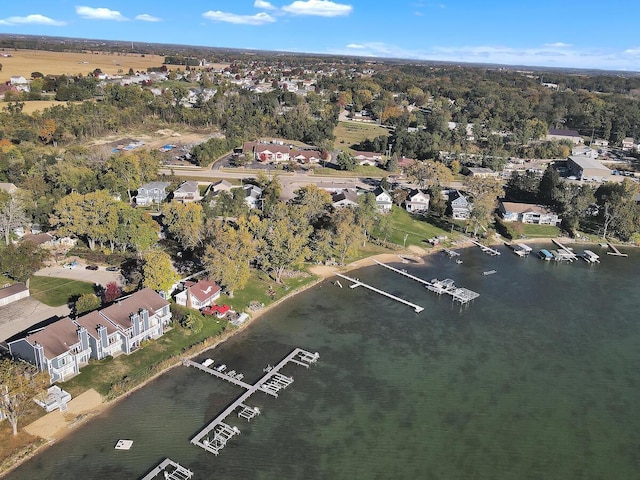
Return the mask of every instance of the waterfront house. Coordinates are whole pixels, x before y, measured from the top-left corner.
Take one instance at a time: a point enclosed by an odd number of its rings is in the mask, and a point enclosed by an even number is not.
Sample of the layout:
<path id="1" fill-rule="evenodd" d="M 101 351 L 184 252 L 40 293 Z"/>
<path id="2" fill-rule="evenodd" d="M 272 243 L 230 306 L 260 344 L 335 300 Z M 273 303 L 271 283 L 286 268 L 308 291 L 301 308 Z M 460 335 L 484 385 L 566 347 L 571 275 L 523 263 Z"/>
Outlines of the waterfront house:
<path id="1" fill-rule="evenodd" d="M 123 340 L 122 349 L 124 353 L 129 354 L 138 349 L 142 341 L 158 338 L 164 334 L 164 329 L 169 323 L 171 319 L 171 314 L 168 301 L 150 288 L 145 288 L 128 297 L 122 298 L 115 303 L 101 310 L 100 314 L 118 330 Z"/>
<path id="2" fill-rule="evenodd" d="M 414 213 L 425 213 L 428 211 L 430 199 L 430 195 L 427 193 L 419 189 L 413 189 L 408 192 L 407 197 L 405 201 L 405 208 L 407 212 Z"/>
<path id="3" fill-rule="evenodd" d="M 184 282 L 184 289 L 175 296 L 175 300 L 177 304 L 190 308 L 199 309 L 213 305 L 220 296 L 221 292 L 221 288 L 214 282 L 210 280 L 201 280 L 197 282 L 189 281 Z"/>
<path id="4" fill-rule="evenodd" d="M 30 293 L 28 289 L 25 284 L 21 283 L 17 283 L 0 289 L 0 306 L 8 305 L 9 304 L 15 302 L 24 298 L 29 297 Z"/>
<path id="5" fill-rule="evenodd" d="M 137 195 L 135 197 L 135 201 L 136 205 L 143 206 L 154 204 L 158 204 L 165 200 L 168 194 L 166 188 L 171 184 L 168 182 L 152 182 L 146 183 L 140 186 L 137 191 Z"/>
<path id="6" fill-rule="evenodd" d="M 393 202 L 390 194 L 382 187 L 378 186 L 372 192 L 375 197 L 376 205 L 378 212 L 383 213 L 388 213 L 391 211 Z"/>
<path id="7" fill-rule="evenodd" d="M 473 207 L 471 202 L 463 195 L 457 190 L 450 190 L 449 193 L 449 201 L 451 209 L 451 214 L 453 219 L 465 220 L 470 218 L 471 211 Z"/>
<path id="8" fill-rule="evenodd" d="M 109 356 L 115 356 L 124 352 L 123 346 L 124 342 L 123 337 L 118 329 L 104 316 L 98 311 L 94 311 L 75 319 L 77 325 L 86 329 L 92 358 L 99 360 Z"/>
<path id="9" fill-rule="evenodd" d="M 529 224 L 552 225 L 558 225 L 561 221 L 557 214 L 545 207 L 538 205 L 532 204 L 501 201 L 499 207 L 500 213 L 505 222 L 520 222 Z"/>
<path id="10" fill-rule="evenodd" d="M 194 181 L 184 181 L 173 193 L 173 200 L 183 203 L 195 202 L 201 200 L 198 182 Z"/>
<path id="11" fill-rule="evenodd" d="M 28 362 L 34 365 L 40 370 L 49 374 L 52 383 L 66 380 L 79 373 L 81 366 L 88 364 L 91 352 L 86 328 L 76 325 L 70 318 L 66 317 L 53 323 L 34 333 L 30 333 L 25 337 L 8 343 L 10 354 L 14 357 Z"/>

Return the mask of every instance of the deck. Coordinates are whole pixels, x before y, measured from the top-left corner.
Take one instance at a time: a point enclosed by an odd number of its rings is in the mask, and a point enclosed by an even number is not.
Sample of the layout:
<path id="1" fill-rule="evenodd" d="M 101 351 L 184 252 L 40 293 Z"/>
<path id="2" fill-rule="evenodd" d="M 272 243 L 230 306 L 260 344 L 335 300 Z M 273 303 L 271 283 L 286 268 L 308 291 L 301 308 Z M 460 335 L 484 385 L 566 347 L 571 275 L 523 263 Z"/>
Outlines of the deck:
<path id="1" fill-rule="evenodd" d="M 413 308 L 416 313 L 423 312 L 424 308 L 420 306 L 398 297 L 394 295 L 362 282 L 358 280 L 336 272 L 336 275 L 353 283 L 349 288 L 354 288 L 362 286 L 370 290 L 392 299 L 400 303 L 404 304 Z"/>

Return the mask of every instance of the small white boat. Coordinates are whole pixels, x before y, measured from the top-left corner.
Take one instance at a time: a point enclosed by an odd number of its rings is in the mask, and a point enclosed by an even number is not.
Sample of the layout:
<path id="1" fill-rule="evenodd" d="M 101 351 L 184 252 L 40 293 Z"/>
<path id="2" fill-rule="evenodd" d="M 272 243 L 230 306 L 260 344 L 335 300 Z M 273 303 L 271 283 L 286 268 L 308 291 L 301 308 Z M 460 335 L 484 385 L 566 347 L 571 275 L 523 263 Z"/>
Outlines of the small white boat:
<path id="1" fill-rule="evenodd" d="M 119 439 L 114 448 L 117 450 L 128 450 L 132 447 L 133 443 L 133 441 L 131 440 Z"/>
<path id="2" fill-rule="evenodd" d="M 224 364 L 222 364 L 220 365 L 214 369 L 219 372 L 224 372 L 222 371 L 226 370 L 226 365 Z"/>
<path id="3" fill-rule="evenodd" d="M 212 365 L 214 362 L 214 360 L 209 358 L 203 361 L 202 364 L 204 367 L 208 367 Z"/>
<path id="4" fill-rule="evenodd" d="M 497 271 L 495 270 L 488 270 L 490 271 L 485 271 L 481 274 L 484 276 L 486 276 L 491 275 L 497 273 Z"/>

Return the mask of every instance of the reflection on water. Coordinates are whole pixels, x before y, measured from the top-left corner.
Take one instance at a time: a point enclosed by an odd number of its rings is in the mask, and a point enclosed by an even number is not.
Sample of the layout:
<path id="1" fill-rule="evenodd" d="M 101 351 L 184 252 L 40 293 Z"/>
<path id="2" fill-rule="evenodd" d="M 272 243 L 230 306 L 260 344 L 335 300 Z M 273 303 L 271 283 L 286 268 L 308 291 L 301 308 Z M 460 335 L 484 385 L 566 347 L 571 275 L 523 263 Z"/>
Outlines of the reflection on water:
<path id="1" fill-rule="evenodd" d="M 195 479 L 296 479 L 416 479 L 636 478 L 640 467 L 640 387 L 640 329 L 637 319 L 640 257 L 634 252 L 628 259 L 603 256 L 601 265 L 574 264 L 558 265 L 532 258 L 522 259 L 503 250 L 501 257 L 489 257 L 476 249 L 462 252 L 463 265 L 436 254 L 426 265 L 402 264 L 402 268 L 425 279 L 450 277 L 460 286 L 479 292 L 482 296 L 465 308 L 427 291 L 421 285 L 380 267 L 370 267 L 353 274 L 364 281 L 426 308 L 422 313 L 364 289 L 339 288 L 328 281 L 280 306 L 238 336 L 205 355 L 245 374 L 245 382 L 257 381 L 267 364 L 274 364 L 297 346 L 321 354 L 319 363 L 310 369 L 289 365 L 282 371 L 296 381 L 276 399 L 258 392 L 247 403 L 258 406 L 263 414 L 248 423 L 231 415 L 227 421 L 242 430 L 217 457 L 189 444 L 189 439 L 239 395 L 243 390 L 194 369 L 178 367 L 134 394 L 17 470 L 11 479 L 99 478 L 124 480 L 138 478 L 167 456 L 196 472 Z M 134 440 L 131 451 L 117 451 L 112 448 L 120 437 Z M 494 269 L 498 273 L 484 277 L 481 272 Z"/>

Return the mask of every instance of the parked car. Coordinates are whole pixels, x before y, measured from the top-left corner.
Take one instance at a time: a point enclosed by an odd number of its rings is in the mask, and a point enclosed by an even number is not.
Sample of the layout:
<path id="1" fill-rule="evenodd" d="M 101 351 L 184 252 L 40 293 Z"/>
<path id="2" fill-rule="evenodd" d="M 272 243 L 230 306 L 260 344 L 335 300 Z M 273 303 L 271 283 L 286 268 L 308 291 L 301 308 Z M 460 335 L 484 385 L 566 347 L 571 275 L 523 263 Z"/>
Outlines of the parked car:
<path id="1" fill-rule="evenodd" d="M 99 267 L 96 265 L 88 265 L 84 268 L 86 268 L 86 270 L 90 270 L 94 271 L 98 270 Z"/>
<path id="2" fill-rule="evenodd" d="M 106 271 L 111 272 L 116 272 L 120 270 L 119 267 L 111 266 L 110 266 L 106 268 Z"/>
<path id="3" fill-rule="evenodd" d="M 78 262 L 76 261 L 72 261 L 74 262 L 67 263 L 63 265 L 63 268 L 67 269 L 71 269 L 75 268 L 78 264 Z"/>

